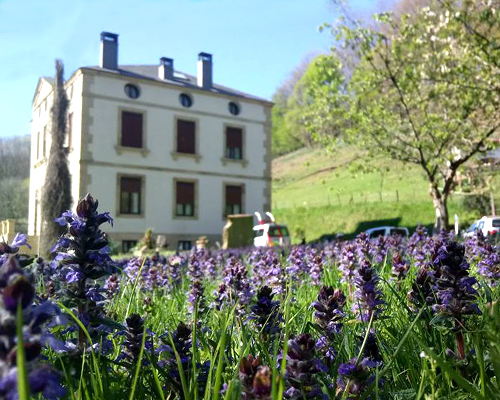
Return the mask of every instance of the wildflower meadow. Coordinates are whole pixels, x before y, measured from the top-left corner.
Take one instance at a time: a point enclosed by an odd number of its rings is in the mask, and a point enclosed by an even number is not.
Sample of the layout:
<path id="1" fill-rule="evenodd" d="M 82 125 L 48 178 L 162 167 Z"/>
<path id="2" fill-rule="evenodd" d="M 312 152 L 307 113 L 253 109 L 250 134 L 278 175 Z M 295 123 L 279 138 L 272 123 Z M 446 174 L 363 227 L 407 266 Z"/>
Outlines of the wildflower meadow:
<path id="1" fill-rule="evenodd" d="M 495 242 L 479 235 L 465 242 L 444 231 L 432 237 L 420 226 L 410 238 L 393 237 L 369 239 L 362 233 L 355 240 L 281 248 L 256 248 L 221 250 L 200 249 L 182 253 L 112 260 L 108 240 L 100 227 L 113 223 L 110 214 L 98 210 L 98 201 L 89 195 L 79 201 L 75 212 L 68 211 L 54 221 L 67 229 L 52 248 L 53 260 L 30 259 L 22 255 L 22 247 L 30 244 L 19 234 L 11 244 L 0 244 L 0 383 L 0 399 L 69 399 L 73 400 L 162 399 L 204 400 L 213 399 L 500 399 L 500 310 L 498 305 L 500 270 L 500 257 Z"/>

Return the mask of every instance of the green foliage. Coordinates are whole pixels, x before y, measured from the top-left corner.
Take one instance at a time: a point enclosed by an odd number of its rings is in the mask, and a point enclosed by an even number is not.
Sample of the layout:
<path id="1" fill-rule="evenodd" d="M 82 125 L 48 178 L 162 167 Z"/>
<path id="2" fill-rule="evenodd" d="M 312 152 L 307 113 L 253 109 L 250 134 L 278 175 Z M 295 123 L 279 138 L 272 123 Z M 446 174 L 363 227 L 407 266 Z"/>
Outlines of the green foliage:
<path id="1" fill-rule="evenodd" d="M 15 219 L 19 222 L 26 223 L 28 218 L 30 158 L 30 137 L 27 136 L 4 139 L 0 138 L 0 203 L 2 206 L 0 209 L 0 220 L 11 219 Z"/>
<path id="2" fill-rule="evenodd" d="M 332 55 L 319 55 L 311 62 L 306 71 L 295 87 L 293 94 L 289 100 L 289 112 L 287 116 L 291 123 L 301 126 L 304 133 L 310 143 L 313 137 L 332 140 L 338 137 L 339 133 L 338 121 L 342 119 L 343 113 L 339 100 L 339 93 L 345 91 L 345 78 L 342 69 L 342 65 L 338 58 Z"/>
<path id="3" fill-rule="evenodd" d="M 67 149 L 64 144 L 66 138 L 69 101 L 64 86 L 64 68 L 61 60 L 56 60 L 56 73 L 54 91 L 54 100 L 51 111 L 50 140 L 51 144 L 47 162 L 47 168 L 41 198 L 41 217 L 42 223 L 40 249 L 40 253 L 45 257 L 49 256 L 52 245 L 63 232 L 65 228 L 54 223 L 54 219 L 71 208 L 72 199 L 71 192 L 71 179 L 69 170 Z"/>
<path id="4" fill-rule="evenodd" d="M 447 200 L 454 187 L 458 169 L 479 152 L 491 147 L 500 123 L 500 95 L 498 80 L 500 49 L 500 20 L 495 16 L 496 7 L 485 1 L 459 3 L 443 1 L 431 9 L 425 7 L 410 19 L 404 16 L 399 20 L 386 13 L 375 17 L 380 29 L 367 28 L 346 19 L 333 29 L 337 39 L 343 40 L 344 46 L 355 51 L 360 61 L 345 92 L 341 90 L 328 102 L 340 108 L 336 113 L 345 117 L 338 122 L 347 140 L 367 149 L 371 155 L 419 165 L 427 178 L 436 213 L 436 226 L 446 226 L 448 217 Z M 322 124 L 320 113 L 316 113 L 319 128 Z M 316 96 L 329 97 L 317 90 Z M 333 53 L 330 58 L 337 59 Z"/>
<path id="5" fill-rule="evenodd" d="M 486 215 L 490 214 L 490 196 L 483 194 L 479 194 L 475 195 L 471 195 L 465 196 L 462 201 L 463 206 L 466 211 L 475 212 L 481 215 Z"/>

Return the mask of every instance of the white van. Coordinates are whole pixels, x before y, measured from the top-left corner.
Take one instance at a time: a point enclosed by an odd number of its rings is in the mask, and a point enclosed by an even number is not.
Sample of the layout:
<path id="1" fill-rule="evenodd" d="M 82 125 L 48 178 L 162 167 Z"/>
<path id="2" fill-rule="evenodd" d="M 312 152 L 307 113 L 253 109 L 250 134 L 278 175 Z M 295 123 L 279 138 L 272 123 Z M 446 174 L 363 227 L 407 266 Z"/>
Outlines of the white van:
<path id="1" fill-rule="evenodd" d="M 262 220 L 260 213 L 254 212 L 257 218 L 258 224 L 253 227 L 255 233 L 254 242 L 254 246 L 259 247 L 288 246 L 290 245 L 290 236 L 289 231 L 286 225 L 276 223 L 275 219 L 270 212 L 266 212 L 266 215 L 271 219 L 267 220 Z"/>

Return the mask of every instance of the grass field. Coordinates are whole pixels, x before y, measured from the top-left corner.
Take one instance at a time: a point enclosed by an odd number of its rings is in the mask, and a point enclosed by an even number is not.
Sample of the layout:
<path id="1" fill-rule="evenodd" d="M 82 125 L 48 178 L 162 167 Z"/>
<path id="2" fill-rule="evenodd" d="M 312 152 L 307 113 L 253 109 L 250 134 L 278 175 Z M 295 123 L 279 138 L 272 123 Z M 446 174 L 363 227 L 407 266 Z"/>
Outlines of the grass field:
<path id="1" fill-rule="evenodd" d="M 300 242 L 303 230 L 307 241 L 315 240 L 323 235 L 342 232 L 347 234 L 357 232 L 371 226 L 395 224 L 412 228 L 419 224 L 432 225 L 434 221 L 434 210 L 428 192 L 428 186 L 420 169 L 416 166 L 407 166 L 391 160 L 381 160 L 373 163 L 376 169 L 371 172 L 362 172 L 367 166 L 360 151 L 352 148 L 346 148 L 335 153 L 329 153 L 322 149 L 303 149 L 278 158 L 273 161 L 273 180 L 272 203 L 274 215 L 281 221 L 288 224 L 293 235 L 292 241 Z M 480 216 L 464 210 L 461 196 L 455 195 L 449 202 L 450 220 L 457 213 L 463 225 Z"/>

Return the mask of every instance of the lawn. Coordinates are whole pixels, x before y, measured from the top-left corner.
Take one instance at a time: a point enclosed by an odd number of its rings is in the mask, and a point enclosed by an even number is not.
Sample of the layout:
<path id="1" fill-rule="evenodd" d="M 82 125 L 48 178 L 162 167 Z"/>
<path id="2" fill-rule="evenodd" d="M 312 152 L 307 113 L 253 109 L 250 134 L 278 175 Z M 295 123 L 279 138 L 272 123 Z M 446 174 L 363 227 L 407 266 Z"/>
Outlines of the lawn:
<path id="1" fill-rule="evenodd" d="M 303 231 L 308 241 L 317 239 L 323 235 L 338 233 L 354 233 L 372 226 L 394 222 L 400 225 L 412 228 L 418 224 L 432 225 L 434 221 L 434 210 L 428 192 L 428 186 L 420 169 L 413 165 L 407 165 L 389 160 L 378 160 L 368 165 L 364 160 L 362 152 L 348 146 L 334 153 L 330 153 L 322 149 L 313 149 L 305 148 L 273 160 L 272 206 L 274 215 L 282 222 L 288 224 L 293 235 L 292 240 L 296 243 L 300 241 Z M 454 213 L 458 214 L 462 227 L 482 215 L 464 209 L 461 195 L 454 194 L 449 202 L 450 223 L 454 222 Z"/>

